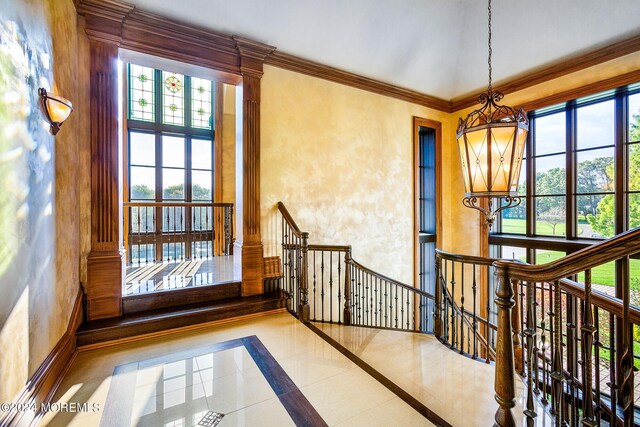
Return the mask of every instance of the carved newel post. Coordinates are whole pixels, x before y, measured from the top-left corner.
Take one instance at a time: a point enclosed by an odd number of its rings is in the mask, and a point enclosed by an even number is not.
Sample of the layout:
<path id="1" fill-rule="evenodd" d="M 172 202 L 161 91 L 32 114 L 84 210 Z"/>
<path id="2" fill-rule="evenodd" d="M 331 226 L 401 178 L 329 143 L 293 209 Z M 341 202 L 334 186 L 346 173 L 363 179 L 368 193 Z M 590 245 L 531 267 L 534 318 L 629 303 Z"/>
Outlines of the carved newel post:
<path id="1" fill-rule="evenodd" d="M 495 415 L 495 426 L 504 427 L 510 427 L 515 426 L 515 420 L 512 409 L 515 405 L 515 381 L 513 340 L 511 320 L 511 310 L 515 303 L 513 298 L 514 294 L 514 284 L 509 278 L 508 267 L 499 261 L 496 264 L 498 279 L 495 302 L 497 307 L 497 331 L 495 377 L 495 398 L 499 405 L 498 409 Z"/>

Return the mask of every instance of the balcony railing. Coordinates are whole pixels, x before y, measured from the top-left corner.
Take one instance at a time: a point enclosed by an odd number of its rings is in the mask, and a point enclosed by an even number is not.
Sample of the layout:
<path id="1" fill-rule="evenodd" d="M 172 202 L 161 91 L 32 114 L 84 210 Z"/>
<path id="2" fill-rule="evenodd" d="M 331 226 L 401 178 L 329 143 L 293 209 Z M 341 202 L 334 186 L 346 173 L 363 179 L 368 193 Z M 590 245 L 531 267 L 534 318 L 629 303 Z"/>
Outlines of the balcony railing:
<path id="1" fill-rule="evenodd" d="M 124 238 L 127 251 L 127 263 L 131 266 L 159 262 L 180 262 L 185 260 L 209 258 L 215 256 L 233 255 L 233 203 L 146 202 L 124 202 L 124 226 L 125 234 Z"/>

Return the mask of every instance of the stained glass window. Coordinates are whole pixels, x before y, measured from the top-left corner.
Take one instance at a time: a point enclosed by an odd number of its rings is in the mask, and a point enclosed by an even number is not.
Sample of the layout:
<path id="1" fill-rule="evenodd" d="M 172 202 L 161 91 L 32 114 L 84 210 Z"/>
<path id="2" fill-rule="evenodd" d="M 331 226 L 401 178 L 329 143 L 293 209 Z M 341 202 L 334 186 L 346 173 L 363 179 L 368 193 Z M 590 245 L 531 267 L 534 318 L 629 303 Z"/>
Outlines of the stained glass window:
<path id="1" fill-rule="evenodd" d="M 191 114 L 192 120 L 192 126 L 196 128 L 209 129 L 213 129 L 212 102 L 212 82 L 208 80 L 193 77 L 191 80 L 191 88 L 192 110 Z"/>
<path id="2" fill-rule="evenodd" d="M 184 86 L 185 80 L 184 76 L 180 74 L 162 71 L 162 77 L 163 115 L 163 123 L 173 125 L 184 126 L 184 118 L 185 114 L 184 107 Z"/>
<path id="3" fill-rule="evenodd" d="M 146 67 L 130 64 L 129 69 L 129 118 L 132 119 L 153 122 L 155 121 L 155 112 L 154 69 Z"/>

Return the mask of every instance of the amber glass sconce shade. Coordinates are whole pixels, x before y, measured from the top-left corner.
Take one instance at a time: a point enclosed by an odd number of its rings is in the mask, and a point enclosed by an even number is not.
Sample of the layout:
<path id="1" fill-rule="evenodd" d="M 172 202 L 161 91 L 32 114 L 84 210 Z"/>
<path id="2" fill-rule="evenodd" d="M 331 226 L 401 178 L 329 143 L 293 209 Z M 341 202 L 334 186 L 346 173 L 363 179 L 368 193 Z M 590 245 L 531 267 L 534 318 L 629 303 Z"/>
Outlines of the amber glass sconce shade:
<path id="1" fill-rule="evenodd" d="M 51 131 L 52 135 L 56 135 L 64 121 L 66 120 L 73 111 L 73 107 L 70 101 L 62 97 L 49 94 L 44 88 L 40 88 L 39 92 L 42 108 L 51 126 Z"/>

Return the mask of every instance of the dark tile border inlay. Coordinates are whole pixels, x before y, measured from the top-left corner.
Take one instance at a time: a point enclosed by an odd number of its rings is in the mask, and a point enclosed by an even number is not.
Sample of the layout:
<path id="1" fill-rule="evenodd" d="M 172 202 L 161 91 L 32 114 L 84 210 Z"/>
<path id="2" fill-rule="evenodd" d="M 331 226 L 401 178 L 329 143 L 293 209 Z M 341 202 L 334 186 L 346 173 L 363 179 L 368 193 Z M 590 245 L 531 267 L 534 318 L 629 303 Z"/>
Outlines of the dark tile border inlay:
<path id="1" fill-rule="evenodd" d="M 453 427 L 450 424 L 422 403 L 382 374 L 323 331 L 313 324 L 309 323 L 305 325 L 328 343 L 353 362 L 392 392 L 427 419 L 438 426 L 447 427 Z"/>
<path id="2" fill-rule="evenodd" d="M 292 419 L 297 426 L 309 426 L 328 427 L 326 423 L 260 340 L 254 335 L 205 346 L 173 353 L 167 355 L 121 365 L 115 367 L 100 424 L 101 427 L 126 425 L 130 424 L 138 370 L 147 367 L 169 363 L 210 353 L 217 352 L 244 346 Z M 121 393 L 127 394 L 124 398 Z"/>

